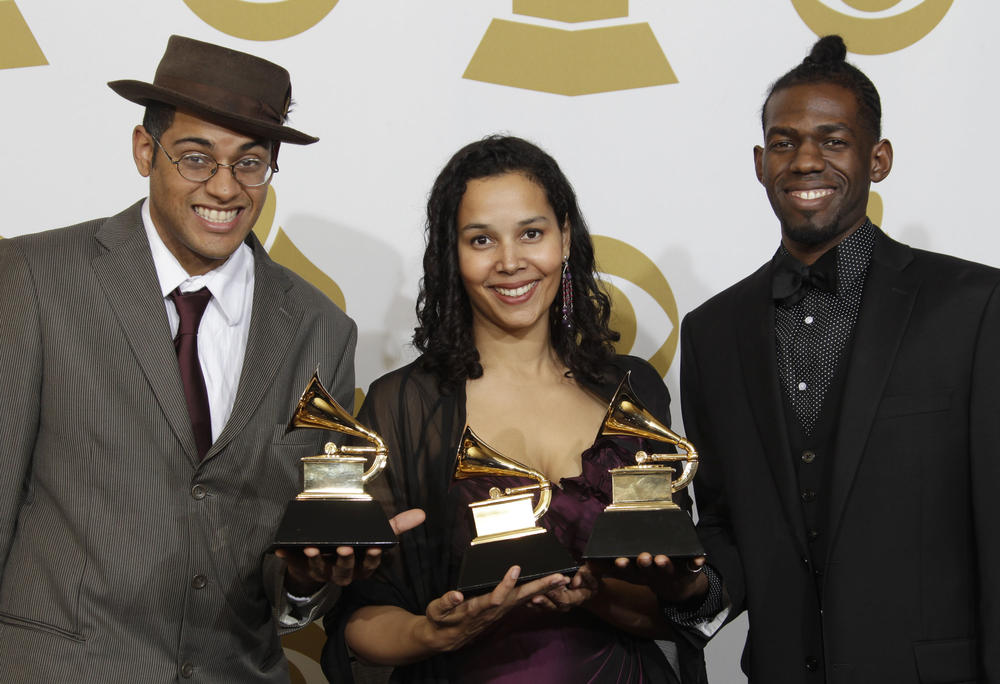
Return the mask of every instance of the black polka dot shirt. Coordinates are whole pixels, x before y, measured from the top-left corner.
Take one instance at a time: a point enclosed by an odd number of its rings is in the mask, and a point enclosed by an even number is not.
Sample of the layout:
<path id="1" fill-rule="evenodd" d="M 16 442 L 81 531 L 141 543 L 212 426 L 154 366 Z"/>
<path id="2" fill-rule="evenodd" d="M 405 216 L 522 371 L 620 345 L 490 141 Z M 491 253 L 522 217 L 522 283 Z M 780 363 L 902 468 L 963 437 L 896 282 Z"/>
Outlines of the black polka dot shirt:
<path id="1" fill-rule="evenodd" d="M 877 234 L 872 223 L 867 221 L 836 247 L 837 286 L 835 294 L 811 287 L 799 302 L 791 306 L 775 305 L 775 328 L 777 363 L 779 381 L 793 409 L 804 434 L 808 437 L 816 425 L 822 409 L 824 398 L 832 382 L 842 355 L 851 338 L 861 304 L 864 282 Z M 778 252 L 786 252 L 782 245 Z"/>

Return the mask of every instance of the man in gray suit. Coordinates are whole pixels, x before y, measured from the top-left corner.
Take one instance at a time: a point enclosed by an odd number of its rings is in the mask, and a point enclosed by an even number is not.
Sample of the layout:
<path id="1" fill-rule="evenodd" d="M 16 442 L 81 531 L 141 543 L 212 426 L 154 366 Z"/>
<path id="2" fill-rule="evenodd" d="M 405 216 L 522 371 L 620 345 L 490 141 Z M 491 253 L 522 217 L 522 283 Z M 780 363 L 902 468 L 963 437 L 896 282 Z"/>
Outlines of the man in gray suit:
<path id="1" fill-rule="evenodd" d="M 288 681 L 288 671 L 278 634 L 306 624 L 336 601 L 340 587 L 378 562 L 373 552 L 356 565 L 349 547 L 328 560 L 313 548 L 284 559 L 266 553 L 286 504 L 299 490 L 299 457 L 318 454 L 325 434 L 312 429 L 285 434 L 285 424 L 317 363 L 333 396 L 349 409 L 353 401 L 356 325 L 320 292 L 270 259 L 251 232 L 267 194 L 280 143 L 309 144 L 317 139 L 284 125 L 291 93 L 288 72 L 270 61 L 174 35 L 151 84 L 124 80 L 108 84 L 119 94 L 148 108 L 132 137 L 136 169 L 149 180 L 149 196 L 116 216 L 0 242 L 0 514 L 0 680 L 24 682 Z M 397 532 L 418 522 L 421 514 L 409 513 L 396 522 Z"/>

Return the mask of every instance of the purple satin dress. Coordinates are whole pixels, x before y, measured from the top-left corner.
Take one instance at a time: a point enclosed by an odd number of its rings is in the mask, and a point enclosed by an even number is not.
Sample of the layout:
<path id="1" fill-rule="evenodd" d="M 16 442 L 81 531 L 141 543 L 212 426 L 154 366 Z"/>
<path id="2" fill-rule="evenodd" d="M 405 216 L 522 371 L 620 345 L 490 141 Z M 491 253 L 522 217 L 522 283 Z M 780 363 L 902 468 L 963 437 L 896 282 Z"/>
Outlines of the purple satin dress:
<path id="1" fill-rule="evenodd" d="M 453 655 L 455 681 L 481 684 L 485 682 L 508 684 L 524 682 L 590 684 L 666 681 L 666 660 L 652 642 L 627 634 L 579 607 L 564 613 L 527 607 L 514 610 L 492 629 Z M 562 479 L 560 487 L 553 487 L 551 507 L 538 523 L 551 531 L 579 562 L 596 518 L 611 501 L 611 477 L 608 469 L 634 464 L 635 445 L 630 449 L 627 441 L 602 439 L 581 455 L 582 471 L 579 476 Z M 511 487 L 533 483 L 525 478 L 489 476 L 457 481 L 451 487 L 462 508 L 471 502 L 488 499 L 490 486 Z M 459 510 L 454 552 L 460 557 L 475 534 L 471 512 Z"/>

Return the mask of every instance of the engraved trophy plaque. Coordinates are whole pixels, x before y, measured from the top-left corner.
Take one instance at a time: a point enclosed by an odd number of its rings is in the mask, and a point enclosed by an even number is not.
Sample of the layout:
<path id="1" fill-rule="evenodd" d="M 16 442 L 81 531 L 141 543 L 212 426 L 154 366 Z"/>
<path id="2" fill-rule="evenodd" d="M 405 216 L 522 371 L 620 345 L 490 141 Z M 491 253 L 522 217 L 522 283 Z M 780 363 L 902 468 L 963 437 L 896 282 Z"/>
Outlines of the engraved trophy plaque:
<path id="1" fill-rule="evenodd" d="M 631 436 L 678 446 L 684 453 L 650 454 L 642 450 L 635 453 L 636 465 L 612 469 L 612 503 L 598 516 L 583 555 L 586 559 L 634 558 L 643 552 L 681 558 L 705 555 L 689 514 L 673 502 L 672 495 L 689 484 L 697 470 L 698 453 L 691 443 L 664 425 L 641 405 L 630 385 L 628 372 L 621 382 L 610 404 L 598 436 Z M 671 463 L 684 463 L 680 478 L 674 482 L 675 470 Z"/>
<path id="2" fill-rule="evenodd" d="M 577 564 L 571 555 L 550 532 L 536 524 L 547 511 L 551 501 L 551 484 L 542 473 L 501 454 L 481 441 L 471 428 L 465 427 L 456 461 L 455 480 L 487 475 L 518 476 L 534 479 L 538 484 L 501 490 L 495 487 L 490 489 L 490 499 L 469 504 L 477 534 L 462 559 L 457 590 L 472 595 L 492 590 L 502 579 L 508 569 L 514 564 L 521 567 L 518 584 L 556 573 L 572 576 L 577 570 Z M 535 490 L 539 497 L 537 505 L 531 507 Z"/>
<path id="3" fill-rule="evenodd" d="M 361 424 L 334 400 L 314 373 L 299 401 L 287 429 L 314 428 L 333 431 L 367 440 L 372 446 L 338 446 L 330 441 L 325 445 L 324 454 L 301 458 L 304 490 L 288 503 L 284 516 L 278 528 L 272 548 L 293 548 L 316 547 L 329 553 L 339 546 L 365 547 L 394 545 L 397 539 L 379 503 L 365 492 L 364 485 L 383 470 L 387 461 L 387 450 L 381 436 Z M 368 454 L 373 456 L 372 466 L 365 470 Z"/>

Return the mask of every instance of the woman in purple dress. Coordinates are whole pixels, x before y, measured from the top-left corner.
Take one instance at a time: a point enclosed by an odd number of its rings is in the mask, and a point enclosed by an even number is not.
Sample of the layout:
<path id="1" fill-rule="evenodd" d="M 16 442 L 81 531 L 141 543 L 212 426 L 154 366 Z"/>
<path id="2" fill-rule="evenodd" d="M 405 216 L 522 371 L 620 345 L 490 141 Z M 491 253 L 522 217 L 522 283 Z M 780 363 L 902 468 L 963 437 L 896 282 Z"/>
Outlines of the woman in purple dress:
<path id="1" fill-rule="evenodd" d="M 632 464 L 641 440 L 602 438 L 593 441 L 615 388 L 627 370 L 638 396 L 663 423 L 669 424 L 669 395 L 657 372 L 646 361 L 613 353 L 618 335 L 609 328 L 610 302 L 595 278 L 593 246 L 570 184 L 550 155 L 522 139 L 495 136 L 470 144 L 455 154 L 437 178 L 428 203 L 427 238 L 414 344 L 423 353 L 416 361 L 374 382 L 358 417 L 387 440 L 391 461 L 372 492 L 392 512 L 421 507 L 427 514 L 426 524 L 403 536 L 398 548 L 387 554 L 374 580 L 355 584 L 339 603 L 339 619 L 327 620 L 328 630 L 344 635 L 329 639 L 323 661 L 329 677 L 340 682 L 348 673 L 343 642 L 363 661 L 396 666 L 393 682 L 523 682 L 529 677 L 548 682 L 693 682 L 705 677 L 701 651 L 673 636 L 655 593 L 646 585 L 625 582 L 584 563 L 572 579 L 558 574 L 517 584 L 519 568 L 513 565 L 493 592 L 467 597 L 455 590 L 458 564 L 474 533 L 468 503 L 489 498 L 490 486 L 512 487 L 532 483 L 516 476 L 453 480 L 456 453 L 465 424 L 496 450 L 544 474 L 554 484 L 551 506 L 541 521 L 579 562 L 596 516 L 610 503 L 610 468 Z"/>

